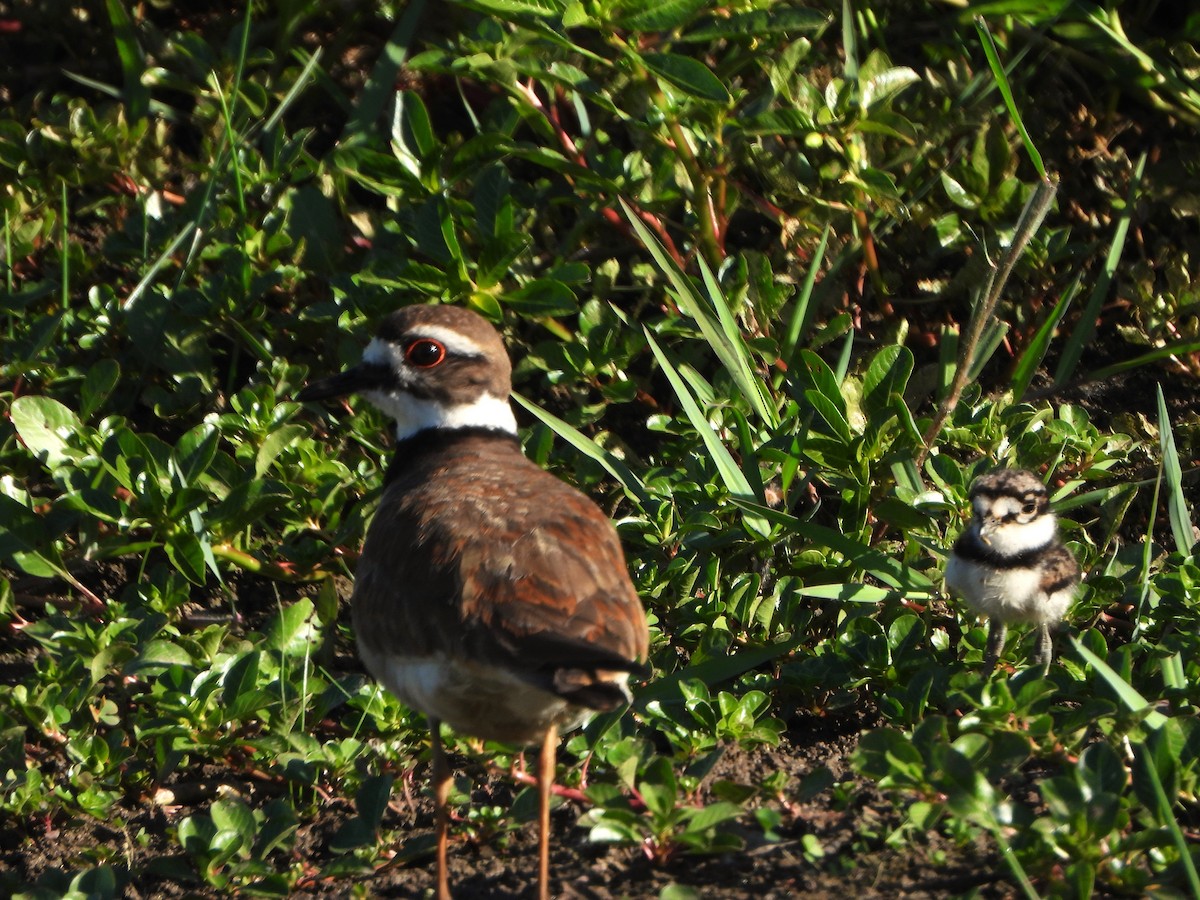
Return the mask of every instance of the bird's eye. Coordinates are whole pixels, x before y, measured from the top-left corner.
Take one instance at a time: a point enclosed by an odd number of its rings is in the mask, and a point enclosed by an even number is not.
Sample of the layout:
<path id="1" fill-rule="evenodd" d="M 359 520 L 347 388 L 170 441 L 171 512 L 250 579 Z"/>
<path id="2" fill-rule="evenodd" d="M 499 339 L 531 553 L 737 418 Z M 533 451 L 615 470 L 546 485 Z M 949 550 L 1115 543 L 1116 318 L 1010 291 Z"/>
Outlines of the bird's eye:
<path id="1" fill-rule="evenodd" d="M 419 368 L 432 368 L 443 362 L 446 356 L 446 348 L 441 342 L 428 338 L 423 338 L 414 341 L 406 347 L 405 358 L 408 363 Z"/>
<path id="2" fill-rule="evenodd" d="M 1025 514 L 1032 514 L 1036 511 L 1037 507 L 1036 503 L 1033 501 L 1027 501 L 1023 506 L 1021 511 Z"/>

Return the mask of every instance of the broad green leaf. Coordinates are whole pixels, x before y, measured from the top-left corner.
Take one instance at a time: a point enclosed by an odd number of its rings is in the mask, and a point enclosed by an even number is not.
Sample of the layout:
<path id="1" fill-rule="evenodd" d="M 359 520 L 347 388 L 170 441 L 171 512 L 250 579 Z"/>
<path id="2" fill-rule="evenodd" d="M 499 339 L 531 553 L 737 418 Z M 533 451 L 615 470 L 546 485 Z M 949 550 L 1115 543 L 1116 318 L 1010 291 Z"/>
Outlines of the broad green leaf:
<path id="1" fill-rule="evenodd" d="M 188 581 L 198 585 L 204 585 L 206 565 L 204 549 L 199 539 L 192 533 L 180 531 L 170 536 L 165 543 L 164 548 L 171 563 Z"/>
<path id="2" fill-rule="evenodd" d="M 308 429 L 304 426 L 297 424 L 285 424 L 270 432 L 259 447 L 255 459 L 255 479 L 262 479 L 267 473 L 274 462 L 283 451 L 308 433 Z"/>
<path id="3" fill-rule="evenodd" d="M 13 400 L 10 409 L 10 418 L 22 441 L 33 455 L 39 458 L 47 468 L 53 469 L 77 457 L 81 453 L 70 446 L 70 439 L 81 431 L 82 424 L 74 412 L 58 401 L 47 397 L 33 396 L 22 396 Z"/>
<path id="4" fill-rule="evenodd" d="M 235 796 L 225 796 L 214 801 L 210 808 L 210 814 L 218 831 L 236 832 L 246 844 L 252 842 L 255 830 L 255 822 L 252 810 L 241 800 Z"/>
<path id="5" fill-rule="evenodd" d="M 207 471 L 216 453 L 220 437 L 219 431 L 214 424 L 205 422 L 194 427 L 182 436 L 172 452 L 172 462 L 179 479 L 180 485 L 184 487 L 194 486 L 197 479 Z"/>
<path id="6" fill-rule="evenodd" d="M 639 9 L 628 3 L 617 17 L 615 23 L 618 27 L 632 31 L 651 32 L 665 32 L 682 26 L 691 20 L 697 12 L 708 6 L 709 0 L 664 0 L 660 2 L 653 0 L 646 0 Z"/>
<path id="7" fill-rule="evenodd" d="M 693 58 L 671 53 L 647 53 L 640 55 L 640 59 L 649 70 L 671 85 L 688 94 L 697 98 L 723 104 L 731 102 L 732 98 L 719 78 L 703 63 Z"/>
<path id="8" fill-rule="evenodd" d="M 863 388 L 862 403 L 864 408 L 872 418 L 883 417 L 891 408 L 891 395 L 896 394 L 903 395 L 914 364 L 912 353 L 907 348 L 900 345 L 889 345 L 884 347 L 873 357 L 863 378 Z"/>
<path id="9" fill-rule="evenodd" d="M 189 652 L 171 640 L 163 639 L 154 639 L 144 645 L 136 657 L 124 666 L 124 670 L 127 674 L 131 674 L 153 668 L 165 668 L 178 665 L 186 667 L 193 665 L 193 657 Z"/>
<path id="10" fill-rule="evenodd" d="M 867 79 L 862 86 L 860 97 L 860 104 L 863 109 L 868 109 L 874 104 L 887 101 L 908 86 L 920 80 L 920 76 L 912 69 L 905 66 L 888 69 Z"/>
<path id="11" fill-rule="evenodd" d="M 302 598 L 296 602 L 282 608 L 267 629 L 265 646 L 269 649 L 280 651 L 286 655 L 302 655 L 310 646 L 316 634 L 316 630 L 313 613 L 314 609 L 312 601 L 307 598 Z"/>
<path id="12" fill-rule="evenodd" d="M 689 820 L 687 824 L 687 830 L 701 832 L 706 831 L 730 820 L 738 818 L 746 812 L 739 804 L 726 801 L 716 802 L 699 809 Z"/>
<path id="13" fill-rule="evenodd" d="M 120 378 L 120 365 L 115 359 L 106 358 L 98 361 L 90 367 L 80 387 L 80 419 L 87 420 L 93 416 L 110 395 Z"/>

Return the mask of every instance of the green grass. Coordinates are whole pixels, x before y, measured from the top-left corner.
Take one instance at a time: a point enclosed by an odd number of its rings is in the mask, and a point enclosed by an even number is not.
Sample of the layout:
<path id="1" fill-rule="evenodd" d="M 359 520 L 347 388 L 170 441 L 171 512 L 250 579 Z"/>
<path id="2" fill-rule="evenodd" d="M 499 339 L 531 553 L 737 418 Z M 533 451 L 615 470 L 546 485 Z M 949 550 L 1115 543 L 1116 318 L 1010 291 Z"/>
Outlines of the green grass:
<path id="1" fill-rule="evenodd" d="M 192 15 L 109 0 L 100 19 L 28 5 L 0 119 L 4 276 L 0 419 L 0 815 L 3 893 L 109 896 L 170 881 L 213 893 L 350 892 L 387 859 L 428 861 L 428 834 L 412 834 L 386 806 L 428 754 L 423 721 L 354 670 L 340 605 L 389 457 L 384 422 L 362 403 L 321 415 L 290 400 L 306 379 L 353 362 L 378 318 L 400 304 L 452 301 L 492 317 L 510 342 L 527 454 L 594 496 L 616 520 L 652 621 L 654 674 L 624 718 L 601 720 L 567 739 L 559 781 L 578 789 L 576 841 L 591 840 L 703 895 L 685 860 L 796 842 L 806 866 L 859 885 L 870 854 L 936 847 L 950 866 L 984 846 L 989 867 L 1025 896 L 1199 892 L 1194 848 L 1200 784 L 1200 565 L 1192 554 L 1200 335 L 1195 276 L 1200 244 L 1190 232 L 1197 95 L 1179 41 L 1200 41 L 1200 21 L 1138 4 L 985 3 L 971 11 L 937 3 L 582 3 L 486 0 L 351 8 L 326 0 L 264 2 Z M 962 523 L 970 478 L 996 464 L 1019 464 L 1047 475 L 1068 542 L 1088 572 L 1048 677 L 1027 666 L 1029 639 L 1014 637 L 994 678 L 979 676 L 986 630 L 941 595 L 941 560 Z M 867 723 L 845 772 L 708 778 L 722 753 L 798 752 L 812 716 L 838 720 L 855 710 Z M 527 795 L 467 807 L 466 781 L 458 784 L 461 842 L 504 849 L 532 819 Z M 873 806 L 827 854 L 802 811 L 819 800 L 842 810 Z M 121 841 L 64 844 L 44 872 L 12 862 L 56 834 L 85 836 L 97 821 L 121 831 Z M 460 742 L 456 758 L 505 765 L 513 750 Z M 1152 156 L 1130 135 L 1158 135 Z M 233 790 L 203 789 L 216 772 Z"/>

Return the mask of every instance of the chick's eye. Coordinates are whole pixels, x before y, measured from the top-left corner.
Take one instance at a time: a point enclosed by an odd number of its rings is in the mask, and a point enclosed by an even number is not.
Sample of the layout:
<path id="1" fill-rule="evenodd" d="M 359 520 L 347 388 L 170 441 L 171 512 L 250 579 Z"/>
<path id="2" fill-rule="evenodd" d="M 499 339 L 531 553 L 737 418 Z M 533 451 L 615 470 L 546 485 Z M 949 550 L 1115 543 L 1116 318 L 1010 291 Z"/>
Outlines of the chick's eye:
<path id="1" fill-rule="evenodd" d="M 1035 512 L 1037 507 L 1035 502 L 1029 501 L 1024 504 L 1022 508 L 1022 512 L 1026 514 L 1031 514 Z"/>
<path id="2" fill-rule="evenodd" d="M 405 360 L 412 365 L 419 368 L 430 368 L 438 365 L 445 359 L 446 353 L 445 346 L 436 340 L 426 338 L 417 340 L 412 343 L 405 350 Z"/>

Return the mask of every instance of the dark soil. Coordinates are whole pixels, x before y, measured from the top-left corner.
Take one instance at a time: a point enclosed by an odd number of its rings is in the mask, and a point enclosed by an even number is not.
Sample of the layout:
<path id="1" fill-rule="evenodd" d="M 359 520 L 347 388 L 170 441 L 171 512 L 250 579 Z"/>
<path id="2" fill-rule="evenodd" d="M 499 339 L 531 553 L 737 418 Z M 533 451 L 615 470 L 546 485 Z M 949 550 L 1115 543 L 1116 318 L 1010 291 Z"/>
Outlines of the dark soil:
<path id="1" fill-rule="evenodd" d="M 861 897 L 937 897 L 976 889 L 980 896 L 1006 896 L 1010 888 L 998 879 L 1003 864 L 984 846 L 959 846 L 933 832 L 922 842 L 909 842 L 902 854 L 885 847 L 883 837 L 901 824 L 895 810 L 872 785 L 855 777 L 846 763 L 861 730 L 873 724 L 857 712 L 838 717 L 811 716 L 793 721 L 780 746 L 746 751 L 730 745 L 706 780 L 751 784 L 778 770 L 790 774 L 792 790 L 807 775 L 826 766 L 836 781 L 854 784 L 847 803 L 836 804 L 827 790 L 805 800 L 789 800 L 779 841 L 767 842 L 757 830 L 744 830 L 745 850 L 720 856 L 677 855 L 654 863 L 638 849 L 591 844 L 577 823 L 584 810 L 571 801 L 562 803 L 553 814 L 552 878 L 557 896 L 567 898 L 655 897 L 668 885 L 691 887 L 703 897 L 747 898 L 822 897 L 852 892 Z M 52 820 L 25 821 L 0 830 L 0 879 L 30 882 L 49 871 L 78 869 L 91 858 L 124 859 L 131 874 L 126 897 L 216 897 L 222 894 L 189 879 L 190 862 L 173 857 L 167 831 L 187 816 L 204 810 L 223 791 L 234 791 L 254 806 L 266 802 L 279 787 L 215 770 L 171 786 L 187 802 L 162 806 L 145 797 L 114 810 L 111 822 L 73 822 L 61 828 Z M 418 857 L 356 878 L 321 878 L 318 873 L 339 859 L 329 841 L 354 812 L 348 800 L 331 798 L 300 828 L 293 853 L 315 873 L 292 892 L 295 897 L 344 897 L 352 880 L 360 881 L 374 897 L 415 897 L 430 893 L 434 884 L 431 854 L 432 802 L 422 789 L 427 767 L 423 765 L 396 780 L 392 804 L 384 818 L 384 834 L 400 858 Z M 530 824 L 511 836 L 504 847 L 467 840 L 457 828 L 450 851 L 451 881 L 457 898 L 512 898 L 533 896 L 536 885 L 536 829 Z M 474 786 L 472 803 L 507 804 L 513 800 L 513 781 L 495 772 Z M 807 834 L 816 839 L 825 855 L 814 858 L 805 854 L 802 840 Z"/>

